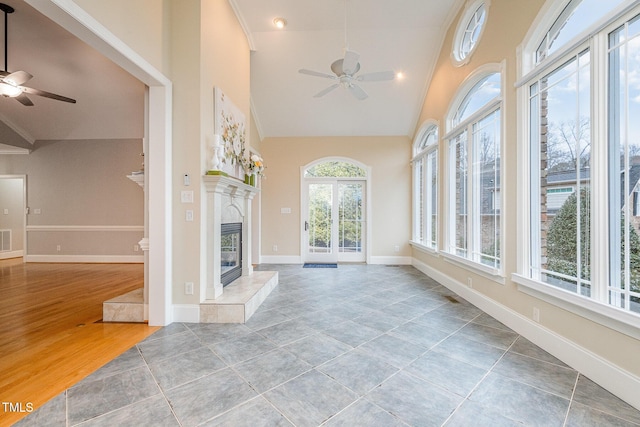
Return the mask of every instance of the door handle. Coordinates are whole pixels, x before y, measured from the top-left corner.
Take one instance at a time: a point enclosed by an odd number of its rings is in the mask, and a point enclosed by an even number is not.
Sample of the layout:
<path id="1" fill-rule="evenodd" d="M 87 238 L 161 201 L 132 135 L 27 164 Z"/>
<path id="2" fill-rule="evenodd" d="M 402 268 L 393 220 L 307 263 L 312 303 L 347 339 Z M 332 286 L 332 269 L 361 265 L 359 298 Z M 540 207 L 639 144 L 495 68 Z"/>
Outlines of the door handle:
<path id="1" fill-rule="evenodd" d="M 306 221 L 305 220 L 304 226 L 304 230 L 307 231 L 308 231 L 309 227 L 309 223 Z"/>

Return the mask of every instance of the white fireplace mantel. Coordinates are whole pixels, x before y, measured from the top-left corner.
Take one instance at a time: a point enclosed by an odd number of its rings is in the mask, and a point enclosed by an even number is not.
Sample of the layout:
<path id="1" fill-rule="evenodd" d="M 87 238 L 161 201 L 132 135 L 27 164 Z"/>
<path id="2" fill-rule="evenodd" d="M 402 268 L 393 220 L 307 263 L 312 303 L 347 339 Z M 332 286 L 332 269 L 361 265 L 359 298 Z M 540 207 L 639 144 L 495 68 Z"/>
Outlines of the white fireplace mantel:
<path id="1" fill-rule="evenodd" d="M 205 289 L 201 289 L 200 296 L 201 303 L 209 300 L 213 300 L 220 297 L 223 292 L 223 286 L 220 279 L 221 273 L 221 254 L 219 249 L 221 244 L 221 225 L 230 214 L 241 219 L 243 231 L 242 236 L 242 276 L 250 276 L 253 272 L 251 254 L 252 233 L 251 226 L 251 201 L 260 190 L 256 187 L 245 184 L 239 180 L 221 175 L 203 175 L 203 182 L 206 192 L 206 236 L 205 259 L 206 278 Z"/>

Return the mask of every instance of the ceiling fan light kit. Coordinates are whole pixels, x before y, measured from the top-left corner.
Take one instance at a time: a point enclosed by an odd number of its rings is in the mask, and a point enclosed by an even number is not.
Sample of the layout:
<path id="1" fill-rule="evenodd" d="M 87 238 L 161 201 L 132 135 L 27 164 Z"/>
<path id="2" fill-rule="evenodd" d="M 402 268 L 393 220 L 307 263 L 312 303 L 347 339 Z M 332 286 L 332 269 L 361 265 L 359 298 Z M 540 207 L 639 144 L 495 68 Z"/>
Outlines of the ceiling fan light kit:
<path id="1" fill-rule="evenodd" d="M 30 94 L 70 103 L 76 103 L 76 100 L 63 96 L 33 88 L 21 86 L 34 76 L 24 71 L 8 72 L 7 60 L 8 56 L 8 14 L 14 13 L 15 9 L 7 4 L 0 3 L 0 9 L 4 14 L 4 70 L 0 72 L 0 95 L 16 99 L 20 103 L 25 106 L 33 106 L 34 104 L 26 94 Z"/>

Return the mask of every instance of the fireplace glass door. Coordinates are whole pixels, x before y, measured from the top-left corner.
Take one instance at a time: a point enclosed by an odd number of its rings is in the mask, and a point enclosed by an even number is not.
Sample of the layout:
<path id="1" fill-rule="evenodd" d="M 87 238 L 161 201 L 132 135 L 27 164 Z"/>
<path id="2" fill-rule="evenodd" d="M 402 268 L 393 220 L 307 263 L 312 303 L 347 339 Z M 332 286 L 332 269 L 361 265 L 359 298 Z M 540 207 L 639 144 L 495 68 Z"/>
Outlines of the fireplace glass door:
<path id="1" fill-rule="evenodd" d="M 241 276 L 242 272 L 242 223 L 227 223 L 221 225 L 221 283 L 225 286 L 229 284 L 234 280 Z"/>

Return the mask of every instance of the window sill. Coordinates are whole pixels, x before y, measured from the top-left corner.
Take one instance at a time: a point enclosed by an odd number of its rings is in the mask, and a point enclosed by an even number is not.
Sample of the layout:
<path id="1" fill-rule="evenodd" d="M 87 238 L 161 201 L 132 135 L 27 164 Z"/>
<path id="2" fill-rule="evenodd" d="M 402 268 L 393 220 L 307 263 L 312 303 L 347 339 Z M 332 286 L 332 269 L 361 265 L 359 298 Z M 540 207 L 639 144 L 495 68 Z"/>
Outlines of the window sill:
<path id="1" fill-rule="evenodd" d="M 472 272 L 488 279 L 502 285 L 505 285 L 505 278 L 500 270 L 485 266 L 462 257 L 441 251 L 441 255 L 446 261 L 471 271 Z"/>
<path id="2" fill-rule="evenodd" d="M 640 339 L 640 316 L 636 314 L 619 309 L 584 296 L 572 293 L 543 283 L 518 274 L 513 274 L 512 279 L 518 286 L 519 290 L 527 294 L 568 311 L 629 336 L 636 339 Z"/>
<path id="3" fill-rule="evenodd" d="M 417 241 L 410 240 L 409 243 L 412 247 L 419 251 L 433 256 L 437 256 L 439 252 L 435 249 L 427 246 Z"/>

